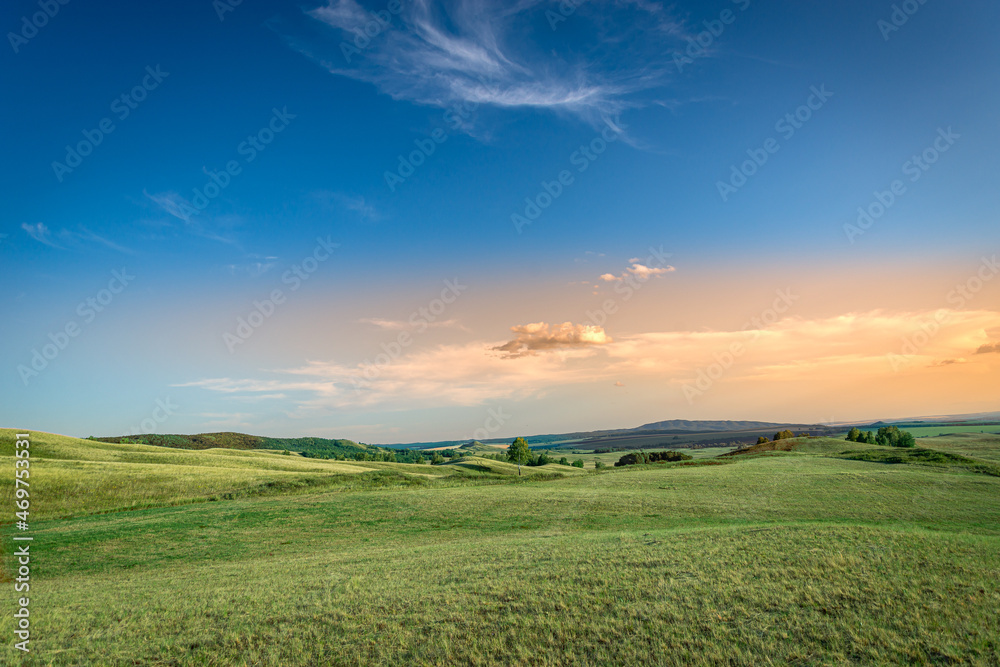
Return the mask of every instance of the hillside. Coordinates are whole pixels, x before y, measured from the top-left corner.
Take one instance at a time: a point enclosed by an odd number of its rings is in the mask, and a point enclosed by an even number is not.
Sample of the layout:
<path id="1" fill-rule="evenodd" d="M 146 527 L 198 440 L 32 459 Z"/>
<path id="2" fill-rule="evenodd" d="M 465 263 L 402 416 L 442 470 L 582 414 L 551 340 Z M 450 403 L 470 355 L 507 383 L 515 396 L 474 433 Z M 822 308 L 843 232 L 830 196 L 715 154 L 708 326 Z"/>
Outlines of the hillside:
<path id="1" fill-rule="evenodd" d="M 357 453 L 370 452 L 375 448 L 344 439 L 328 439 L 313 437 L 289 438 L 277 438 L 230 432 L 220 432 L 191 435 L 169 434 L 144 434 L 129 436 L 105 437 L 93 437 L 88 440 L 118 444 L 140 444 L 181 449 L 198 450 L 221 448 L 244 450 L 287 450 L 315 458 L 350 457 Z"/>
<path id="2" fill-rule="evenodd" d="M 33 498 L 32 513 L 37 517 L 61 517 L 237 498 L 332 489 L 375 488 L 396 485 L 424 485 L 434 482 L 456 483 L 489 477 L 501 480 L 510 475 L 511 464 L 466 457 L 448 465 L 437 465 L 367 460 L 335 461 L 267 449 L 189 448 L 99 441 L 31 431 L 31 460 L 35 470 L 44 470 L 44 475 L 32 477 Z M 0 428 L 0 460 L 13 461 L 15 430 Z M 0 501 L 12 506 L 13 474 L 0 479 Z M 547 466 L 527 469 L 533 473 L 550 472 L 569 477 L 578 471 L 562 465 L 551 471 Z M 181 444 L 186 436 L 167 436 L 179 439 L 169 441 Z M 246 443 L 245 439 L 232 441 Z"/>
<path id="3" fill-rule="evenodd" d="M 317 460 L 273 451 L 218 449 L 199 450 L 97 442 L 32 431 L 32 585 L 46 612 L 31 619 L 35 640 L 30 656 L 16 655 L 9 642 L 0 649 L 3 664 L 74 665 L 511 664 L 568 665 L 647 664 L 771 664 L 999 664 L 1000 650 L 995 620 L 1000 597 L 1000 478 L 976 470 L 984 462 L 1000 460 L 1000 435 L 921 438 L 919 450 L 950 453 L 891 461 L 865 452 L 899 453 L 825 437 L 782 441 L 791 449 L 728 457 L 728 465 L 644 465 L 595 471 L 543 465 L 519 477 L 510 463 L 465 456 L 442 465 Z M 13 431 L 0 429 L 0 465 L 13 472 Z M 13 474 L 0 476 L 0 502 L 12 504 Z M 13 625 L 13 600 L 0 607 L 0 625 Z M 17 564 L 8 552 L 2 561 L 8 582 Z"/>

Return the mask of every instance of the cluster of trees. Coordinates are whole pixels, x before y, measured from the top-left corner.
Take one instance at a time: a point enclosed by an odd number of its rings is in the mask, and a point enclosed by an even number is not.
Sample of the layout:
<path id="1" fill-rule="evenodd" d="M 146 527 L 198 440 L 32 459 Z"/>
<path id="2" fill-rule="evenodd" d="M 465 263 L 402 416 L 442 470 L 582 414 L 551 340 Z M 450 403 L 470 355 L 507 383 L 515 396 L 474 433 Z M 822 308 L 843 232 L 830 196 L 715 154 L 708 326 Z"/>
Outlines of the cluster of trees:
<path id="1" fill-rule="evenodd" d="M 549 451 L 532 451 L 524 437 L 518 437 L 511 444 L 506 451 L 494 453 L 482 453 L 452 449 L 436 451 L 430 461 L 433 466 L 444 463 L 448 460 L 468 456 L 477 456 L 485 459 L 515 463 L 519 466 L 543 466 L 549 464 L 555 464 L 583 468 L 585 464 L 583 458 L 571 461 L 564 455 L 557 460 Z M 595 458 L 595 468 L 600 469 L 607 466 L 601 461 Z M 422 456 L 419 461 L 414 461 L 421 463 L 425 462 Z M 408 452 L 411 450 L 400 450 Z"/>
<path id="2" fill-rule="evenodd" d="M 659 462 L 673 462 L 678 461 L 691 460 L 692 456 L 674 451 L 663 451 L 661 452 L 640 452 L 624 455 L 614 465 L 618 467 L 630 465 L 656 463 Z"/>
<path id="3" fill-rule="evenodd" d="M 334 454 L 311 451 L 300 452 L 303 457 L 329 460 L 348 461 L 346 460 L 403 463 L 416 463 L 421 464 L 426 463 L 426 459 L 420 453 L 413 450 L 400 450 L 375 449 L 344 454 Z"/>
<path id="4" fill-rule="evenodd" d="M 784 439 L 788 439 L 798 437 L 806 437 L 810 435 L 808 432 L 803 432 L 796 435 L 790 430 L 786 429 L 776 433 L 773 438 L 774 442 Z M 765 436 L 759 436 L 756 444 L 763 444 L 771 441 Z"/>
<path id="5" fill-rule="evenodd" d="M 850 430 L 846 438 L 847 441 L 874 444 L 885 446 L 903 447 L 907 448 L 916 446 L 915 439 L 911 432 L 905 431 L 901 431 L 897 426 L 888 426 L 884 427 L 880 427 L 877 432 L 873 434 L 871 430 L 863 432 L 855 427 Z"/>
<path id="6" fill-rule="evenodd" d="M 481 454 L 482 457 L 493 460 L 510 462 L 526 466 L 541 466 L 553 463 L 582 468 L 584 467 L 584 462 L 581 458 L 571 462 L 564 456 L 557 459 L 548 452 L 543 450 L 538 452 L 532 451 L 526 440 L 522 437 L 517 437 L 506 451 L 493 454 Z"/>

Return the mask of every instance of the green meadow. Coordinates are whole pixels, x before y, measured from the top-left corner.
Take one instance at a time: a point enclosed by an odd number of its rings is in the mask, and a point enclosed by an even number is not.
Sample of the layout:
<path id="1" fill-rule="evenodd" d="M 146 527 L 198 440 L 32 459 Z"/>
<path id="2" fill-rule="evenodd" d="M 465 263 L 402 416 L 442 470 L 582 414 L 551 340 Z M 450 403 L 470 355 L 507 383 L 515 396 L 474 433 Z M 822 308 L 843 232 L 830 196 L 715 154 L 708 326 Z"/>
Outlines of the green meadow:
<path id="1" fill-rule="evenodd" d="M 951 425 L 929 426 L 911 426 L 907 425 L 899 427 L 911 432 L 916 437 L 930 437 L 942 435 L 971 434 L 1000 434 L 1000 425 Z"/>
<path id="2" fill-rule="evenodd" d="M 824 438 L 794 439 L 790 450 L 723 456 L 724 450 L 697 450 L 696 460 L 596 470 L 553 465 L 531 468 L 470 456 L 442 465 L 327 461 L 258 450 L 179 450 L 150 446 L 103 443 L 31 432 L 32 652 L 25 655 L 13 648 L 13 521 L 14 430 L 0 430 L 0 503 L 7 508 L 3 526 L 5 604 L 0 609 L 0 629 L 6 633 L 0 663 L 33 665 L 531 665 L 1000 664 L 1000 472 L 1000 436 L 974 433 L 919 439 L 917 452 Z"/>

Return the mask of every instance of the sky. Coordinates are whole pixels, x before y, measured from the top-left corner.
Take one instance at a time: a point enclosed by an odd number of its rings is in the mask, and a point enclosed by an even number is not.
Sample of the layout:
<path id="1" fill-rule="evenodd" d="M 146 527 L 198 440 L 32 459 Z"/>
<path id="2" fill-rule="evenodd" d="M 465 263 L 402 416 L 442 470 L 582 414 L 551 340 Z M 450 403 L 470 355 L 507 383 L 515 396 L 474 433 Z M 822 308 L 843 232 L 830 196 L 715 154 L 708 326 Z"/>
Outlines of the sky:
<path id="1" fill-rule="evenodd" d="M 817 423 L 996 410 L 1000 396 L 1000 227 L 997 2 L 776 0 L 503 2 L 190 0 L 161 3 L 14 0 L 1 9 L 2 160 L 0 418 L 3 425 L 79 436 L 234 431 L 276 436 L 318 436 L 378 443 L 452 440 L 629 427 L 666 419 L 739 419 Z"/>

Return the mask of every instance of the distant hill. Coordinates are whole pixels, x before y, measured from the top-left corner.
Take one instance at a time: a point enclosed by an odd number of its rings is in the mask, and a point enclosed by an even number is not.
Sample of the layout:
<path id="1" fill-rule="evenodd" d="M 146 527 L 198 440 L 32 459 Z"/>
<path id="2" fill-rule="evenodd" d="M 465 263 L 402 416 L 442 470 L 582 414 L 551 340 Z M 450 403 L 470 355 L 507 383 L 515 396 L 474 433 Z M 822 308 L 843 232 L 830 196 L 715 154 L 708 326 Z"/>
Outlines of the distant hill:
<path id="1" fill-rule="evenodd" d="M 799 424 L 747 421 L 717 420 L 707 421 L 673 420 L 648 423 L 630 430 L 635 431 L 646 431 L 650 430 L 665 431 L 685 431 L 700 432 L 723 431 L 742 431 L 756 429 L 767 429 L 782 428 L 792 426 L 803 426 Z"/>
<path id="2" fill-rule="evenodd" d="M 606 448 L 618 449 L 631 446 L 641 447 L 715 443 L 721 446 L 730 442 L 741 444 L 746 441 L 755 442 L 759 435 L 772 436 L 776 431 L 790 429 L 796 432 L 809 432 L 815 434 L 823 434 L 840 429 L 821 425 L 751 421 L 719 420 L 667 420 L 646 424 L 638 427 L 581 432 L 550 434 L 537 434 L 524 436 L 533 447 L 551 447 L 569 449 L 579 446 L 585 449 Z M 468 441 L 440 441 L 382 445 L 387 448 L 438 449 L 464 447 Z M 509 444 L 513 437 L 487 439 L 473 443 L 482 445 Z"/>

